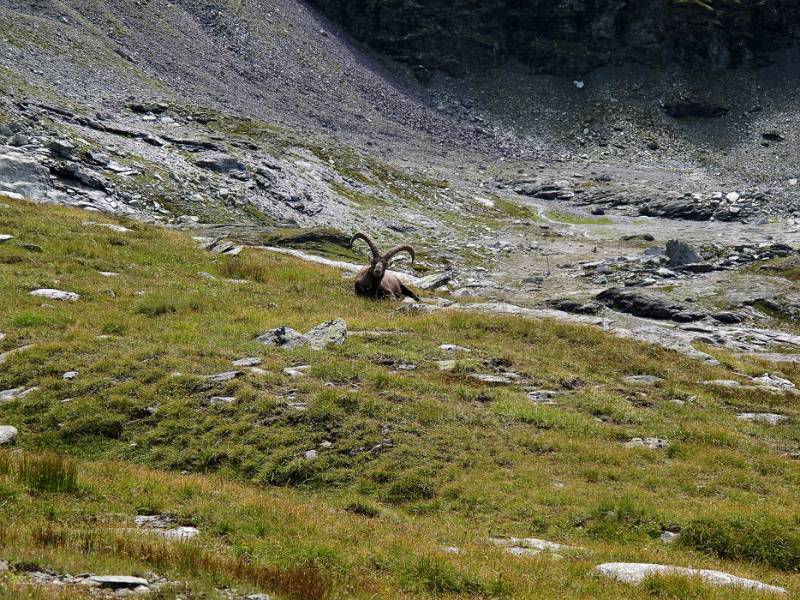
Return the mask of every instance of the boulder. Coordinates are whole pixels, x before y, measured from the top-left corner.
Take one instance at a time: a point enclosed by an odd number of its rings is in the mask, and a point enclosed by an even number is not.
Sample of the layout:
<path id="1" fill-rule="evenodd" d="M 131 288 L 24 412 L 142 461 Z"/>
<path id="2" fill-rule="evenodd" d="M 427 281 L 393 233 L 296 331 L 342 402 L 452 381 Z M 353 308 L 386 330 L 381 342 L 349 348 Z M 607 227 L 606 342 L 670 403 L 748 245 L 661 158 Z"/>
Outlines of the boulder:
<path id="1" fill-rule="evenodd" d="M 625 583 L 640 584 L 650 577 L 658 575 L 674 575 L 699 578 L 709 584 L 717 586 L 734 586 L 761 592 L 770 592 L 784 594 L 788 592 L 783 588 L 770 585 L 757 581 L 743 578 L 724 572 L 713 570 L 700 569 L 645 563 L 604 563 L 595 568 L 602 575 Z"/>
<path id="2" fill-rule="evenodd" d="M 58 158 L 67 159 L 71 158 L 75 150 L 75 145 L 68 140 L 64 139 L 62 140 L 53 140 L 48 143 L 47 147 L 53 155 Z"/>
<path id="3" fill-rule="evenodd" d="M 0 445 L 10 444 L 14 442 L 18 434 L 18 430 L 12 426 L 0 426 Z"/>
<path id="4" fill-rule="evenodd" d="M 140 587 L 140 586 L 149 587 L 149 582 L 145 579 L 137 577 L 125 576 L 103 575 L 105 576 L 92 576 L 88 578 L 89 581 L 95 583 L 101 588 L 114 589 L 118 590 L 123 589 L 132 589 Z"/>
<path id="5" fill-rule="evenodd" d="M 783 423 L 789 420 L 787 416 L 771 413 L 741 413 L 736 416 L 740 420 L 770 425 L 775 426 Z"/>
<path id="6" fill-rule="evenodd" d="M 634 438 L 624 444 L 625 448 L 643 448 L 657 450 L 665 449 L 670 444 L 667 440 L 659 438 Z"/>
<path id="7" fill-rule="evenodd" d="M 215 172 L 225 174 L 246 172 L 246 167 L 242 161 L 237 158 L 227 155 L 220 154 L 202 157 L 194 162 L 198 167 Z"/>
<path id="8" fill-rule="evenodd" d="M 345 321 L 341 319 L 336 319 L 319 325 L 305 334 L 305 337 L 308 341 L 309 346 L 313 349 L 322 349 L 330 345 L 340 345 L 345 342 L 347 335 L 347 325 Z"/>
<path id="9" fill-rule="evenodd" d="M 289 327 L 284 326 L 269 331 L 256 339 L 257 342 L 270 346 L 275 346 L 290 349 L 305 345 L 309 342 L 304 335 Z"/>
<path id="10" fill-rule="evenodd" d="M 598 294 L 597 299 L 610 308 L 639 317 L 661 320 L 671 320 L 679 322 L 689 322 L 703 319 L 705 314 L 692 311 L 681 305 L 673 304 L 659 298 L 633 291 L 620 288 L 611 288 Z"/>
<path id="11" fill-rule="evenodd" d="M 0 154 L 0 192 L 8 192 L 34 200 L 46 200 L 50 182 L 48 170 L 33 159 L 15 152 L 11 152 L 4 154 Z"/>
<path id="12" fill-rule="evenodd" d="M 686 265 L 704 262 L 702 258 L 689 244 L 678 240 L 669 240 L 666 246 L 666 255 L 669 261 L 667 266 L 671 269 L 682 267 Z"/>

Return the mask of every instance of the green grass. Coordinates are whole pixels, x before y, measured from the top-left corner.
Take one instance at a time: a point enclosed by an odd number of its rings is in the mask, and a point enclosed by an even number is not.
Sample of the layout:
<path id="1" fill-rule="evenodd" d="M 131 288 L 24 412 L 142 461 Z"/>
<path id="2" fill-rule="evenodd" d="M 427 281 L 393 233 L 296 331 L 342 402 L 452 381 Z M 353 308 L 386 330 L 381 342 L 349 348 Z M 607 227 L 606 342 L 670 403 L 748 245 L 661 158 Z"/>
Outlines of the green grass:
<path id="1" fill-rule="evenodd" d="M 772 371 L 800 383 L 798 367 L 743 360 L 714 350 L 729 368 L 711 366 L 655 347 L 615 338 L 598 329 L 560 323 L 458 313 L 398 314 L 394 303 L 359 299 L 338 272 L 252 249 L 233 259 L 199 251 L 188 235 L 127 221 L 128 234 L 83 227 L 84 212 L 2 199 L 0 231 L 16 236 L 0 249 L 0 352 L 31 344 L 0 367 L 0 389 L 38 386 L 38 391 L 0 406 L 0 424 L 17 426 L 19 456 L 4 450 L 0 468 L 0 558 L 74 572 L 160 573 L 214 599 L 223 585 L 271 593 L 280 598 L 465 597 L 563 598 L 750 597 L 745 591 L 713 590 L 695 581 L 664 577 L 637 588 L 596 578 L 592 567 L 604 561 L 643 561 L 722 569 L 800 591 L 800 576 L 794 570 L 798 524 L 795 511 L 800 465 L 783 454 L 800 446 L 800 412 L 795 399 L 758 390 L 712 389 L 697 382 Z M 322 351 L 273 349 L 253 342 L 266 329 L 286 325 L 302 331 L 339 316 L 354 330 L 395 330 L 385 337 L 350 337 L 345 344 Z M 540 537 L 584 548 L 562 559 L 512 557 L 486 540 L 496 534 Z M 202 529 L 198 539 L 181 544 L 129 531 L 134 515 L 158 512 Z M 265 373 L 249 373 L 225 384 L 212 384 L 207 376 L 233 369 L 232 360 L 260 356 Z M 525 385 L 487 387 L 469 376 L 498 369 L 519 373 Z M 790 415 L 790 423 L 776 428 L 738 421 L 734 413 L 743 410 Z M 452 373 L 438 370 L 442 342 L 473 349 Z M 37 287 L 54 287 L 82 294 L 76 303 L 46 302 L 27 293 Z M 668 438 L 670 447 L 662 452 L 624 448 L 623 442 L 642 435 Z M 526 398 L 525 386 L 563 391 L 555 406 L 534 405 Z M 648 390 L 625 385 L 624 376 L 643 372 L 663 377 L 664 383 Z M 663 528 L 683 530 L 685 541 L 667 546 L 657 539 Z M 310 364 L 307 377 L 289 379 L 284 367 Z M 16 578 L 12 597 L 37 597 Z M 210 405 L 211 396 L 236 396 L 233 405 Z M 16 241 L 40 244 L 43 253 L 25 252 Z M 18 461 L 31 465 L 28 479 L 18 479 Z M 396 370 L 399 363 L 417 364 L 415 371 Z M 697 396 L 682 407 L 669 400 Z M 80 371 L 74 381 L 61 378 L 70 370 Z M 443 553 L 444 546 L 459 546 L 459 554 Z M 120 276 L 106 279 L 98 271 L 116 271 Z"/>

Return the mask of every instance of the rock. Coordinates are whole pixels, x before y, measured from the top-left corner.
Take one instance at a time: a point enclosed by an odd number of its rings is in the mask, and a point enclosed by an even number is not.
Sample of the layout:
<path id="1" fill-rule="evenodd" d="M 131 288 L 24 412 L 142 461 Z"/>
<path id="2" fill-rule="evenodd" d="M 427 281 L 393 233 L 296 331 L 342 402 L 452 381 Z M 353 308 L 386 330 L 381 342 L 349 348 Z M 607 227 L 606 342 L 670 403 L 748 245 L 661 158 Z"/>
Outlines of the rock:
<path id="1" fill-rule="evenodd" d="M 493 544 L 506 547 L 506 551 L 514 555 L 520 556 L 540 554 L 544 552 L 556 552 L 566 550 L 575 550 L 579 548 L 535 538 L 517 538 L 511 537 L 507 538 L 493 537 L 488 540 Z"/>
<path id="2" fill-rule="evenodd" d="M 666 255 L 669 259 L 668 268 L 675 269 L 686 265 L 700 263 L 704 262 L 697 252 L 689 245 L 684 242 L 677 240 L 669 240 L 666 246 Z"/>
<path id="3" fill-rule="evenodd" d="M 58 158 L 67 159 L 71 158 L 75 150 L 75 145 L 68 140 L 64 139 L 62 140 L 53 140 L 47 144 L 47 147 L 54 156 Z"/>
<path id="4" fill-rule="evenodd" d="M 4 364 L 11 357 L 16 354 L 24 352 L 34 347 L 34 345 L 30 344 L 14 349 L 10 350 L 1 354 L 0 355 L 0 364 Z"/>
<path id="5" fill-rule="evenodd" d="M 547 305 L 554 309 L 573 314 L 592 315 L 597 315 L 602 309 L 602 305 L 594 302 L 579 302 L 569 299 L 553 299 L 547 301 Z"/>
<path id="6" fill-rule="evenodd" d="M 742 385 L 739 382 L 734 380 L 708 380 L 699 382 L 703 385 L 715 386 L 724 387 L 738 387 Z"/>
<path id="7" fill-rule="evenodd" d="M 73 380 L 77 378 L 80 372 L 76 371 L 68 371 L 62 375 L 62 379 L 67 380 Z"/>
<path id="8" fill-rule="evenodd" d="M 672 543 L 676 541 L 680 537 L 679 533 L 668 531 L 664 531 L 659 537 L 660 540 L 665 543 Z"/>
<path id="9" fill-rule="evenodd" d="M 512 384 L 513 380 L 506 376 L 501 375 L 485 374 L 470 374 L 470 377 L 478 381 L 492 385 L 505 385 Z"/>
<path id="10" fill-rule="evenodd" d="M 140 586 L 149 587 L 149 582 L 145 579 L 137 577 L 127 576 L 118 576 L 109 575 L 105 576 L 91 576 L 87 579 L 102 588 L 115 589 L 132 589 Z"/>
<path id="11" fill-rule="evenodd" d="M 266 345 L 290 349 L 302 346 L 308 346 L 313 349 L 320 350 L 330 345 L 342 345 L 347 338 L 347 325 L 344 320 L 338 319 L 322 323 L 305 334 L 301 334 L 295 330 L 286 326 L 272 330 L 258 337 L 256 341 Z"/>
<path id="12" fill-rule="evenodd" d="M 635 375 L 624 377 L 624 382 L 633 385 L 638 385 L 651 386 L 663 381 L 663 379 L 659 377 L 650 375 Z"/>
<path id="13" fill-rule="evenodd" d="M 269 346 L 275 346 L 290 349 L 308 344 L 308 341 L 304 335 L 289 327 L 286 326 L 271 330 L 257 338 L 256 341 Z"/>
<path id="14" fill-rule="evenodd" d="M 91 226 L 105 228 L 117 233 L 126 233 L 132 231 L 124 226 L 108 223 L 103 223 L 91 221 L 85 221 L 81 224 L 84 226 Z"/>
<path id="15" fill-rule="evenodd" d="M 597 299 L 606 305 L 619 311 L 641 317 L 662 320 L 671 320 L 679 322 L 689 322 L 703 319 L 706 316 L 702 313 L 691 311 L 683 306 L 669 303 L 662 299 L 621 288 L 611 288 L 597 295 Z"/>
<path id="16" fill-rule="evenodd" d="M 710 315 L 716 321 L 726 324 L 736 324 L 740 323 L 745 319 L 740 315 L 735 313 L 729 312 L 721 312 Z"/>
<path id="17" fill-rule="evenodd" d="M 38 289 L 30 292 L 30 295 L 39 297 L 43 297 L 52 300 L 75 302 L 80 299 L 80 295 L 76 293 L 52 289 Z"/>
<path id="18" fill-rule="evenodd" d="M 552 405 L 556 404 L 554 398 L 561 394 L 558 392 L 550 390 L 533 390 L 528 392 L 528 398 L 532 401 L 538 404 L 543 404 Z"/>
<path id="19" fill-rule="evenodd" d="M 0 234 L 0 244 L 2 244 L 14 239 L 14 236 L 9 234 Z"/>
<path id="20" fill-rule="evenodd" d="M 241 371 L 228 371 L 230 372 L 225 372 L 214 375 L 208 377 L 209 381 L 216 383 L 225 383 L 242 376 L 245 374 Z"/>
<path id="21" fill-rule="evenodd" d="M 793 390 L 797 388 L 794 383 L 786 379 L 775 376 L 765 372 L 763 376 L 751 379 L 754 384 L 768 387 L 772 387 L 787 390 Z"/>
<path id="22" fill-rule="evenodd" d="M 470 352 L 470 350 L 466 348 L 457 345 L 451 344 L 442 344 L 439 348 L 444 351 L 453 353 L 458 352 Z"/>
<path id="23" fill-rule="evenodd" d="M 625 448 L 644 448 L 658 450 L 665 449 L 669 444 L 668 440 L 657 438 L 634 438 L 624 444 Z"/>
<path id="24" fill-rule="evenodd" d="M 0 154 L 0 192 L 10 192 L 29 199 L 40 201 L 47 199 L 47 193 L 50 187 L 49 171 L 35 160 L 14 152 L 5 154 Z"/>
<path id="25" fill-rule="evenodd" d="M 283 373 L 293 378 L 305 377 L 310 369 L 310 365 L 303 365 L 301 366 L 284 368 Z"/>
<path id="26" fill-rule="evenodd" d="M 445 360 L 436 362 L 438 368 L 442 371 L 453 371 L 457 364 L 457 360 Z"/>
<path id="27" fill-rule="evenodd" d="M 741 413 L 736 416 L 740 420 L 770 425 L 775 426 L 788 421 L 789 420 L 787 416 L 771 413 Z"/>
<path id="28" fill-rule="evenodd" d="M 243 358 L 232 362 L 233 366 L 240 367 L 254 367 L 263 363 L 262 359 L 253 357 L 254 358 Z"/>
<path id="29" fill-rule="evenodd" d="M 14 400 L 23 398 L 30 394 L 39 389 L 38 387 L 27 388 L 23 387 L 19 387 L 3 391 L 0 391 L 0 403 L 9 402 Z"/>
<path id="30" fill-rule="evenodd" d="M 435 290 L 442 286 L 446 285 L 453 279 L 454 275 L 453 273 L 436 273 L 418 279 L 415 287 L 424 290 Z"/>
<path id="31" fill-rule="evenodd" d="M 313 450 L 309 450 L 304 453 L 304 458 L 307 460 L 313 460 L 317 458 L 318 454 L 317 450 L 311 449 Z"/>
<path id="32" fill-rule="evenodd" d="M 217 396 L 209 398 L 209 404 L 216 405 L 227 405 L 235 403 L 237 399 L 236 397 L 224 397 Z"/>
<path id="33" fill-rule="evenodd" d="M 172 529 L 154 530 L 157 534 L 167 539 L 173 540 L 186 541 L 198 536 L 200 532 L 197 528 L 189 526 L 183 526 Z"/>
<path id="34" fill-rule="evenodd" d="M 0 445 L 10 444 L 14 442 L 18 434 L 18 430 L 12 426 L 0 426 Z"/>
<path id="35" fill-rule="evenodd" d="M 345 321 L 341 319 L 329 321 L 319 325 L 305 334 L 308 343 L 312 349 L 322 349 L 330 345 L 340 345 L 344 343 L 347 337 L 347 325 Z"/>
<path id="36" fill-rule="evenodd" d="M 762 132 L 762 138 L 766 140 L 776 142 L 780 142 L 785 140 L 785 136 L 780 132 L 776 130 L 771 130 Z"/>
<path id="37" fill-rule="evenodd" d="M 763 591 L 783 594 L 788 592 L 783 588 L 770 585 L 757 581 L 743 578 L 720 571 L 643 563 L 604 563 L 595 568 L 602 575 L 630 584 L 640 584 L 648 578 L 657 575 L 675 575 L 689 577 L 697 577 L 712 585 L 719 586 L 732 586 L 759 591 Z"/>
<path id="38" fill-rule="evenodd" d="M 225 174 L 236 173 L 242 173 L 246 172 L 246 166 L 237 158 L 231 156 L 219 154 L 220 155 L 207 156 L 196 160 L 195 163 L 198 167 L 216 172 Z"/>

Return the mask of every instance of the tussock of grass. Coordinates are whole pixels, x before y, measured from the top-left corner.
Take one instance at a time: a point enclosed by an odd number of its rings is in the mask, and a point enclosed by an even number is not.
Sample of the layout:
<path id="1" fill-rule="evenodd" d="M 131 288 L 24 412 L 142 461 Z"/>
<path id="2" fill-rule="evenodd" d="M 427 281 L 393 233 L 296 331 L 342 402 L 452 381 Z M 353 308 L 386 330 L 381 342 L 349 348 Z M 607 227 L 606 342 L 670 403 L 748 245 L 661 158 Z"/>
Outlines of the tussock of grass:
<path id="1" fill-rule="evenodd" d="M 709 552 L 726 559 L 750 561 L 765 564 L 780 570 L 800 572 L 800 522 L 796 519 L 779 519 L 758 514 L 745 516 L 732 516 L 710 517 L 691 521 L 683 530 L 681 539 L 684 544 L 702 551 Z"/>
<path id="2" fill-rule="evenodd" d="M 17 458 L 3 452 L 0 456 L 0 476 L 12 476 L 29 491 L 41 493 L 70 493 L 78 490 L 77 477 L 77 468 L 74 460 L 52 453 L 44 453 L 36 455 L 25 454 Z"/>

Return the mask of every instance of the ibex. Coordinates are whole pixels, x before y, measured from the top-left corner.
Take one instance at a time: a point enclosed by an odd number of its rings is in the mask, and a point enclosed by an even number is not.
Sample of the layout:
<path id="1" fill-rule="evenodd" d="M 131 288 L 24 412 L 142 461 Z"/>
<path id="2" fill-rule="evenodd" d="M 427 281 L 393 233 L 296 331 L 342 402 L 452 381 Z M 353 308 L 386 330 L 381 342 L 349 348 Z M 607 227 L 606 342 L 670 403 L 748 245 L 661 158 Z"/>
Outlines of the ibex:
<path id="1" fill-rule="evenodd" d="M 396 274 L 388 271 L 389 263 L 394 256 L 401 252 L 407 252 L 412 257 L 412 264 L 415 259 L 414 249 L 408 245 L 401 245 L 394 248 L 382 256 L 377 245 L 373 239 L 362 233 L 355 233 L 350 242 L 351 248 L 357 239 L 361 239 L 367 243 L 371 251 L 370 264 L 357 273 L 355 284 L 355 290 L 358 295 L 376 298 L 386 298 L 396 300 L 409 297 L 419 301 L 419 297 L 414 292 L 401 282 Z"/>

